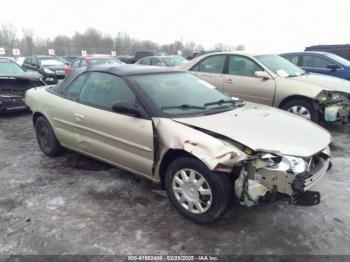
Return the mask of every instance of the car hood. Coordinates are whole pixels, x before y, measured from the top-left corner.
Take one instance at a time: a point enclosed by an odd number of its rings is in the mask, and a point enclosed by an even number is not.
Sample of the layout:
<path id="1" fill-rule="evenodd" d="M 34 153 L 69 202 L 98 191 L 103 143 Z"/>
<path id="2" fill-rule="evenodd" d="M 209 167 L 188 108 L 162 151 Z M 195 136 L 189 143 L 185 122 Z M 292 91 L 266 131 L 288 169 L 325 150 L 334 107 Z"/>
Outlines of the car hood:
<path id="1" fill-rule="evenodd" d="M 284 111 L 270 107 L 249 103 L 242 107 L 221 113 L 197 117 L 181 118 L 174 118 L 173 120 L 183 124 L 202 129 L 203 132 L 208 131 L 227 137 L 256 151 L 261 151 L 301 157 L 309 157 L 325 149 L 331 143 L 331 137 L 328 131 L 313 123 L 300 117 Z"/>
<path id="2" fill-rule="evenodd" d="M 42 75 L 36 72 L 24 72 L 22 73 L 12 74 L 8 74 L 4 75 L 0 74 L 0 78 L 7 78 L 18 79 L 22 79 L 39 80 L 42 76 Z"/>
<path id="3" fill-rule="evenodd" d="M 321 87 L 326 90 L 336 91 L 347 92 L 345 93 L 350 93 L 350 81 L 335 77 L 325 75 L 310 73 L 307 74 L 295 77 L 287 78 L 291 81 L 296 81 L 310 84 L 317 85 Z"/>
<path id="4" fill-rule="evenodd" d="M 53 70 L 63 70 L 69 65 L 45 65 L 41 67 L 45 67 L 50 69 Z"/>

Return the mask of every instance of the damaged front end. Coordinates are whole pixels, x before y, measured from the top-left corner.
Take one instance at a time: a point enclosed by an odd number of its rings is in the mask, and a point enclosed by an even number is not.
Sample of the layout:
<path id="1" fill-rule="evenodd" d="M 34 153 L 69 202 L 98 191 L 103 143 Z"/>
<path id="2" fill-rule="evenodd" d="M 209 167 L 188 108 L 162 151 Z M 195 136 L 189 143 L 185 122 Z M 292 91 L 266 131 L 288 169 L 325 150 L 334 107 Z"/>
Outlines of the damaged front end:
<path id="1" fill-rule="evenodd" d="M 350 122 L 350 94 L 348 93 L 337 91 L 331 91 L 323 90 L 316 98 L 319 107 L 324 116 L 324 120 L 327 122 L 334 122 L 339 121 L 343 123 L 347 123 Z"/>
<path id="2" fill-rule="evenodd" d="M 318 204 L 320 200 L 320 194 L 317 192 L 308 193 L 308 191 L 329 169 L 331 165 L 330 160 L 330 152 L 328 147 L 324 150 L 308 158 L 304 158 L 291 156 L 286 156 L 266 153 L 258 155 L 242 163 L 241 169 L 238 177 L 235 183 L 235 193 L 241 204 L 248 206 L 252 206 L 257 204 L 259 200 L 270 199 L 273 194 L 283 194 L 289 196 L 292 203 L 299 203 L 305 205 L 309 205 Z"/>
<path id="3" fill-rule="evenodd" d="M 157 159 L 154 171 L 154 182 L 161 182 L 161 164 L 169 151 L 180 150 L 192 155 L 202 161 L 213 173 L 213 175 L 220 175 L 221 172 L 232 174 L 234 181 L 232 185 L 235 189 L 236 196 L 242 205 L 248 206 L 252 206 L 264 201 L 268 201 L 275 198 L 274 196 L 282 194 L 290 199 L 293 203 L 298 202 L 311 187 L 326 173 L 330 166 L 330 152 L 328 147 L 321 152 L 312 155 L 308 157 L 298 157 L 285 155 L 278 153 L 265 153 L 261 151 L 252 149 L 237 142 L 227 137 L 211 131 L 192 126 L 168 119 L 154 119 L 154 123 L 157 136 L 159 157 Z M 320 198 L 318 193 L 308 197 L 306 204 L 310 203 L 315 204 L 319 202 Z"/>

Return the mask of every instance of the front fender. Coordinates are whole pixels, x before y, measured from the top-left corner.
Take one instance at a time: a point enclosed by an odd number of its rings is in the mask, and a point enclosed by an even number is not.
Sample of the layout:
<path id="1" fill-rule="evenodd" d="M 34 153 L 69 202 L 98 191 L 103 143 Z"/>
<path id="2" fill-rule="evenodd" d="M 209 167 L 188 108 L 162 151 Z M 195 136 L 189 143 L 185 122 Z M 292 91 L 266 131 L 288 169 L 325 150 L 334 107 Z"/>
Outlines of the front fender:
<path id="1" fill-rule="evenodd" d="M 166 152 L 171 149 L 176 149 L 183 150 L 199 159 L 201 161 L 207 166 L 209 170 L 225 172 L 230 173 L 234 165 L 247 158 L 245 153 L 241 151 L 238 147 L 226 141 L 219 139 L 200 131 L 185 125 L 166 118 L 157 118 L 153 120 L 159 142 L 158 162 L 156 164 L 154 178 L 158 181 L 160 176 L 159 171 L 159 167 Z"/>

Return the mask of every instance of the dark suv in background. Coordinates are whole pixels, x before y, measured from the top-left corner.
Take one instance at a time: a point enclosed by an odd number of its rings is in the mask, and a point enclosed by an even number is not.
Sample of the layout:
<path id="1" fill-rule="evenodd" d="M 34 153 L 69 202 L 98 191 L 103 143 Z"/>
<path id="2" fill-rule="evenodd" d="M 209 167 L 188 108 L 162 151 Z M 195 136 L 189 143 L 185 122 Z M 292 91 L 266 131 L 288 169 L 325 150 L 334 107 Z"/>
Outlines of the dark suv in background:
<path id="1" fill-rule="evenodd" d="M 64 79 L 65 75 L 65 69 L 67 66 L 67 62 L 63 59 L 59 57 L 53 56 L 32 56 L 26 58 L 23 63 L 22 66 L 25 70 L 38 72 L 43 76 L 43 80 L 48 84 L 56 84 L 59 80 Z"/>
<path id="2" fill-rule="evenodd" d="M 22 110 L 27 108 L 23 100 L 24 95 L 27 90 L 33 87 L 42 86 L 46 84 L 41 80 L 41 76 L 39 73 L 31 72 L 25 72 L 23 68 L 11 59 L 7 58 L 0 57 L 0 113 L 7 111 L 15 111 Z"/>

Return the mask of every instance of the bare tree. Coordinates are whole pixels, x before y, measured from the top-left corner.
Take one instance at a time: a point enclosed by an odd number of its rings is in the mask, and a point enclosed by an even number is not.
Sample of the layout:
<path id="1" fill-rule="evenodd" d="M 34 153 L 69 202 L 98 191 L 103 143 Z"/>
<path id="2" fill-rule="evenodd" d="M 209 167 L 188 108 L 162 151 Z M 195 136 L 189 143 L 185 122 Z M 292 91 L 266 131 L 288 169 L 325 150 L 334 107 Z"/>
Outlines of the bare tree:
<path id="1" fill-rule="evenodd" d="M 177 54 L 178 49 L 182 51 L 182 55 L 186 57 L 190 56 L 195 51 L 203 51 L 205 47 L 192 41 L 188 41 L 184 44 L 178 40 L 171 43 L 162 45 L 150 40 L 141 40 L 133 38 L 124 32 L 118 32 L 113 38 L 111 35 L 105 34 L 93 28 L 86 29 L 83 33 L 77 32 L 71 37 L 64 35 L 58 35 L 52 40 L 35 37 L 33 29 L 23 28 L 23 37 L 18 40 L 15 28 L 11 23 L 7 24 L 3 24 L 0 28 L 0 46 L 5 48 L 8 55 L 14 47 L 18 47 L 22 50 L 22 55 L 47 54 L 50 48 L 55 49 L 56 55 L 80 55 L 82 50 L 86 50 L 89 54 L 96 53 L 101 53 L 110 54 L 111 51 L 115 51 L 119 54 L 123 55 L 127 54 L 131 55 L 140 50 L 155 50 L 164 52 L 168 54 Z M 221 43 L 217 43 L 214 49 L 225 50 L 233 50 L 235 47 Z M 240 45 L 236 48 L 239 50 L 244 50 L 244 46 Z"/>
<path id="2" fill-rule="evenodd" d="M 16 30 L 13 24 L 11 23 L 4 23 L 1 25 L 0 34 L 0 46 L 3 46 L 8 54 L 12 53 L 12 50 L 18 42 L 17 39 L 16 34 Z"/>
<path id="3" fill-rule="evenodd" d="M 29 29 L 23 28 L 23 38 L 21 42 L 22 42 L 22 46 L 25 48 L 24 53 L 24 54 L 28 55 L 32 55 L 34 51 L 35 46 L 34 41 L 34 31 L 31 29 Z"/>
<path id="4" fill-rule="evenodd" d="M 244 51 L 245 50 L 245 46 L 241 44 L 237 46 L 236 50 L 240 51 Z"/>

